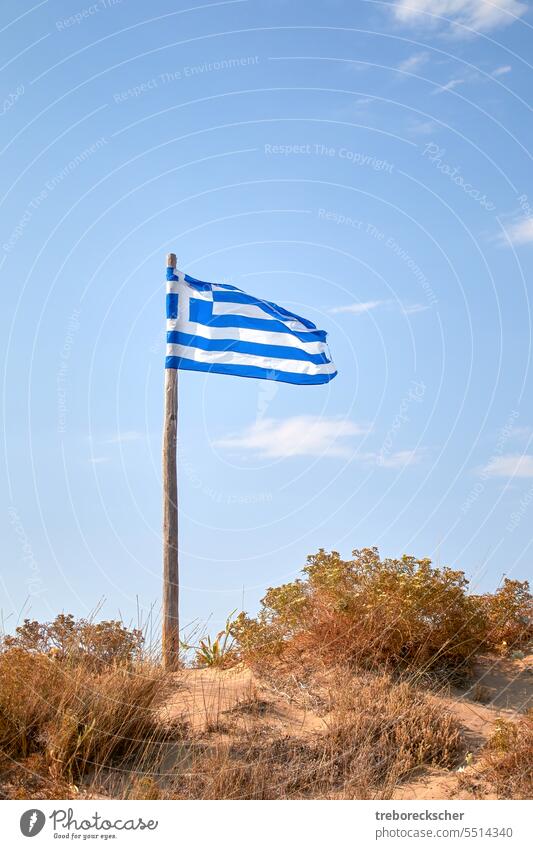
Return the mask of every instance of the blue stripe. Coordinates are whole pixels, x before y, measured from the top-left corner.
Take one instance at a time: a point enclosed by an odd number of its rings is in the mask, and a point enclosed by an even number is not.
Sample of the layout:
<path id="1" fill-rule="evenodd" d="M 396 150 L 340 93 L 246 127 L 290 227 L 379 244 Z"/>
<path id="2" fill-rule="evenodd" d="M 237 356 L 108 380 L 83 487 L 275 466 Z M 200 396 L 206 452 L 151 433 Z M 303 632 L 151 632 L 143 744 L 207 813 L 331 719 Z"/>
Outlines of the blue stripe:
<path id="1" fill-rule="evenodd" d="M 186 274 L 185 273 L 184 279 L 188 284 L 201 291 L 208 291 L 212 289 L 212 284 L 202 281 L 196 279 Z"/>
<path id="2" fill-rule="evenodd" d="M 234 291 L 221 291 L 213 290 L 213 301 L 232 303 L 242 303 L 257 306 L 274 317 L 284 320 L 296 320 L 313 331 L 317 328 L 312 322 L 286 310 L 278 305 L 249 295 L 238 290 Z"/>
<path id="3" fill-rule="evenodd" d="M 187 274 L 184 274 L 184 280 L 191 285 L 196 288 L 206 291 L 212 289 L 213 284 L 203 281 L 194 278 Z M 216 285 L 228 290 L 239 292 L 240 290 L 236 287 L 232 285 L 228 284 L 216 284 Z"/>
<path id="4" fill-rule="evenodd" d="M 273 319 L 263 319 L 234 315 L 228 315 L 212 316 L 212 303 L 191 298 L 190 303 L 190 321 L 213 327 L 229 328 L 241 327 L 261 331 L 288 333 L 303 342 L 317 341 L 325 343 L 327 335 L 325 331 L 315 329 L 311 331 L 295 331 L 290 329 L 281 321 Z"/>
<path id="5" fill-rule="evenodd" d="M 168 293 L 166 296 L 166 315 L 167 319 L 177 319 L 178 315 L 178 293 Z"/>
<path id="6" fill-rule="evenodd" d="M 188 334 L 180 331 L 168 331 L 167 336 L 167 342 L 171 344 L 177 344 L 207 351 L 228 351 L 265 357 L 305 361 L 318 365 L 331 362 L 324 353 L 316 354 L 311 354 L 302 349 L 286 346 L 273 345 L 229 339 L 207 339 L 201 336 Z"/>
<path id="7" fill-rule="evenodd" d="M 275 371 L 266 368 L 238 365 L 203 363 L 180 357 L 166 357 L 165 368 L 183 369 L 206 372 L 210 372 L 245 377 L 274 380 L 281 382 L 304 385 L 328 383 L 336 376 L 337 372 L 325 374 L 309 375 L 289 372 Z"/>

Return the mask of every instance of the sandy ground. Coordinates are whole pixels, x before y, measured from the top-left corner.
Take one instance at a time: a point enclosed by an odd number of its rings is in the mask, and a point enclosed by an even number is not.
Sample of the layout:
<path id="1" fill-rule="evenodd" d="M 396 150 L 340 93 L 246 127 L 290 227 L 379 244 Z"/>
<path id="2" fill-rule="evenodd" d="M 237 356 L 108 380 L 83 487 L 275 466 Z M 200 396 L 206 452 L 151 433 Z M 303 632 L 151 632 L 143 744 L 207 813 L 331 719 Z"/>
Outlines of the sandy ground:
<path id="1" fill-rule="evenodd" d="M 164 720 L 171 721 L 185 720 L 196 732 L 223 727 L 225 717 L 231 712 L 233 719 L 241 712 L 246 717 L 248 706 L 253 706 L 253 716 L 260 715 L 262 705 L 268 713 L 269 726 L 292 735 L 302 735 L 318 732 L 326 727 L 324 719 L 310 710 L 296 706 L 292 701 L 257 680 L 250 669 L 239 667 L 225 671 L 207 670 L 188 670 L 176 674 L 176 691 L 163 706 L 161 715 Z"/>
<path id="2" fill-rule="evenodd" d="M 305 700 L 294 699 L 258 680 L 249 669 L 238 668 L 221 672 L 213 670 L 189 670 L 175 674 L 171 694 L 160 710 L 162 718 L 168 721 L 184 720 L 196 731 L 223 731 L 227 717 L 233 721 L 256 726 L 261 723 L 263 713 L 268 716 L 268 727 L 271 732 L 293 736 L 317 735 L 326 728 L 326 718 L 305 706 Z M 499 718 L 513 721 L 533 704 L 533 654 L 521 660 L 482 658 L 478 663 L 472 683 L 466 691 L 454 690 L 436 699 L 454 715 L 461 726 L 468 751 L 472 754 L 468 763 L 460 772 L 475 776 L 480 750 L 491 735 Z M 469 798 L 468 793 L 458 785 L 459 771 L 435 768 L 422 770 L 409 781 L 399 785 L 393 797 L 399 799 L 434 799 Z"/>
<path id="3" fill-rule="evenodd" d="M 443 701 L 462 727 L 468 750 L 472 756 L 471 763 L 463 768 L 465 776 L 475 777 L 480 750 L 494 732 L 497 719 L 515 720 L 533 704 L 533 654 L 523 660 L 484 658 L 477 664 L 472 684 L 466 692 L 455 691 Z M 468 798 L 468 794 L 461 792 L 457 781 L 458 773 L 442 769 L 428 769 L 414 779 L 399 786 L 395 794 L 397 799 L 433 799 Z M 480 703 L 475 697 L 481 694 L 485 703 Z"/>

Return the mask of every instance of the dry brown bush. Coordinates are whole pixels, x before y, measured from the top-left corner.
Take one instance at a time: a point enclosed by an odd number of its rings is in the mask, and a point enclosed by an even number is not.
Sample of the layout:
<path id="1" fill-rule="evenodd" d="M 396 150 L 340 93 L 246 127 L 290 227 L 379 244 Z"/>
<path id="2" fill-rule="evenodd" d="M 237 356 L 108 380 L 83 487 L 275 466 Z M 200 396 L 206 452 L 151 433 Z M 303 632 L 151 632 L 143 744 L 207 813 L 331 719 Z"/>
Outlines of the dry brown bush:
<path id="1" fill-rule="evenodd" d="M 477 598 L 484 621 L 484 645 L 489 650 L 494 650 L 504 654 L 513 649 L 519 649 L 533 641 L 533 599 L 529 589 L 529 583 L 505 578 L 502 586 L 493 593 L 488 593 Z"/>
<path id="2" fill-rule="evenodd" d="M 138 663 L 134 668 L 115 666 L 103 671 L 93 671 L 84 663 L 62 663 L 47 656 L 17 648 L 12 648 L 0 653 L 0 752 L 12 759 L 23 759 L 31 755 L 39 756 L 49 775 L 60 780 L 76 781 L 87 774 L 114 763 L 126 763 L 134 756 L 143 757 L 162 735 L 156 716 L 156 706 L 164 685 L 163 672 L 148 664 Z"/>
<path id="3" fill-rule="evenodd" d="M 489 742 L 482 772 L 482 778 L 491 785 L 499 798 L 510 799 L 533 799 L 533 710 L 529 710 L 517 723 L 500 720 L 496 731 Z"/>
<path id="4" fill-rule="evenodd" d="M 308 558 L 303 578 L 267 591 L 257 617 L 251 619 L 243 612 L 230 627 L 243 658 L 250 663 L 270 662 L 279 658 L 298 664 L 311 656 L 333 667 L 343 662 L 359 668 L 387 667 L 403 670 L 436 671 L 458 679 L 467 674 L 479 651 L 522 646 L 533 638 L 533 602 L 528 583 L 508 580 L 495 593 L 478 596 L 468 594 L 468 582 L 461 570 L 434 567 L 429 559 L 419 559 L 405 555 L 399 559 L 381 558 L 376 547 L 352 551 L 352 559 L 343 560 L 338 553 L 321 550 Z"/>

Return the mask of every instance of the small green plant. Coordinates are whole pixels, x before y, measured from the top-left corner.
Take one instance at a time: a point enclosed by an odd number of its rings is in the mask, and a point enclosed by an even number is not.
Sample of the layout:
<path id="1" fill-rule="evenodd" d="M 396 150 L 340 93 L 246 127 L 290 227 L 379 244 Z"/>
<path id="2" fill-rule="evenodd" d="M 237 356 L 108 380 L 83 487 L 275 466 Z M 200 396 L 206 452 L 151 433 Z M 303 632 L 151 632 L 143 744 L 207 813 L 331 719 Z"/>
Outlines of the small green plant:
<path id="1" fill-rule="evenodd" d="M 182 643 L 182 647 L 187 650 L 194 649 L 196 662 L 199 667 L 217 668 L 222 669 L 227 668 L 233 665 L 237 662 L 237 654 L 235 646 L 235 638 L 232 633 L 233 623 L 232 618 L 237 610 L 234 610 L 230 615 L 226 621 L 225 626 L 213 639 L 208 635 L 207 637 L 200 639 L 198 646 L 192 646 Z"/>

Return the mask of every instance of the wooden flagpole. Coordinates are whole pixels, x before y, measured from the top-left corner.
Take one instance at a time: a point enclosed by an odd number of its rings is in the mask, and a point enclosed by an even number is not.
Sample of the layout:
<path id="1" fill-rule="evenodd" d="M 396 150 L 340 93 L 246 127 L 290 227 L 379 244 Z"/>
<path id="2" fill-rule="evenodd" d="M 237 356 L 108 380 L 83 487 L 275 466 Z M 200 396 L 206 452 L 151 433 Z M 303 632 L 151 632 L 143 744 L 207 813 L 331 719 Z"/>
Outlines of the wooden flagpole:
<path id="1" fill-rule="evenodd" d="M 178 404 L 177 369 L 165 368 L 163 445 L 162 449 L 163 513 L 163 586 L 162 659 L 163 667 L 168 670 L 176 669 L 179 661 L 179 574 L 178 551 L 178 502 L 177 479 L 177 424 Z M 167 254 L 167 267 L 176 268 L 176 254 Z"/>

